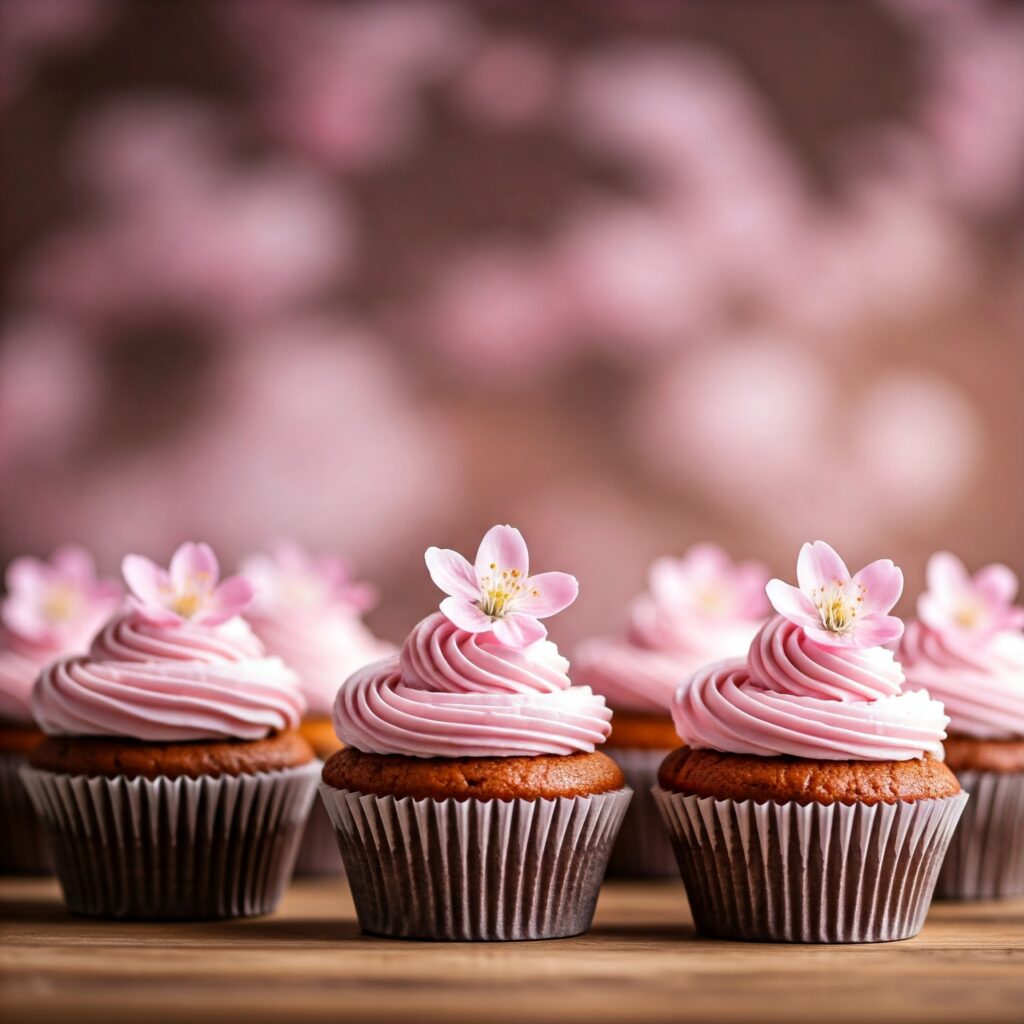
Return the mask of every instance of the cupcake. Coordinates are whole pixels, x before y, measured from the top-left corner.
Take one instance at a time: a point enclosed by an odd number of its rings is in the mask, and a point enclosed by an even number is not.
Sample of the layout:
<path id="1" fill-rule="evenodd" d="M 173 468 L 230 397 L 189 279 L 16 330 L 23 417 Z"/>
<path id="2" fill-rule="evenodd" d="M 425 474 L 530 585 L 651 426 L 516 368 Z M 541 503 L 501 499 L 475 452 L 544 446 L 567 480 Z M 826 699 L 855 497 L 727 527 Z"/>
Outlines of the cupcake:
<path id="1" fill-rule="evenodd" d="M 763 566 L 750 562 L 733 564 L 724 550 L 708 543 L 692 547 L 683 558 L 660 557 L 649 569 L 649 590 L 632 601 L 627 629 L 622 636 L 593 638 L 581 644 L 574 658 L 575 678 L 606 698 L 614 713 L 614 727 L 606 748 L 619 765 L 635 794 L 610 860 L 609 874 L 630 877 L 672 877 L 679 871 L 651 792 L 662 759 L 679 744 L 670 711 L 673 695 L 681 682 L 705 664 L 727 657 L 743 655 L 770 609 L 763 589 L 769 575 Z"/>
<path id="2" fill-rule="evenodd" d="M 611 714 L 602 697 L 570 683 L 569 667 L 539 621 L 567 607 L 578 594 L 574 577 L 553 571 L 530 577 L 527 548 L 520 532 L 508 526 L 495 526 L 485 535 L 473 565 L 454 551 L 429 548 L 425 557 L 432 580 L 449 596 L 413 629 L 398 654 L 357 671 L 337 693 L 334 726 L 345 747 L 324 766 L 321 793 L 337 834 L 361 926 L 367 932 L 394 937 L 457 940 L 541 939 L 576 935 L 588 929 L 612 845 L 631 795 L 615 762 L 595 749 L 609 735 Z"/>
<path id="3" fill-rule="evenodd" d="M 80 547 L 66 546 L 55 551 L 49 562 L 30 557 L 15 558 L 6 571 L 6 594 L 0 607 L 0 838 L 0 873 L 31 873 L 51 870 L 42 828 L 18 774 L 33 749 L 44 738 L 33 720 L 30 700 L 33 683 L 42 668 L 55 659 L 85 651 L 94 632 L 118 604 L 122 591 L 116 582 L 97 579 L 92 556 Z"/>
<path id="4" fill-rule="evenodd" d="M 748 940 L 828 943 L 882 941 L 912 937 L 922 928 L 944 853 L 967 798 L 941 757 L 946 717 L 942 705 L 923 691 L 903 692 L 903 672 L 887 645 L 900 637 L 903 623 L 888 614 L 902 592 L 902 573 L 888 560 L 875 561 L 852 577 L 833 549 L 821 541 L 802 546 L 797 568 L 799 588 L 772 579 L 766 590 L 776 612 L 753 639 L 746 659 L 723 660 L 697 672 L 679 688 L 671 710 L 684 747 L 670 754 L 661 767 L 655 795 L 671 834 L 697 928 L 707 936 Z"/>
<path id="5" fill-rule="evenodd" d="M 42 671 L 33 689 L 31 710 L 46 735 L 21 775 L 51 837 L 57 873 L 72 913 L 136 919 L 225 918 L 273 911 L 290 876 L 301 832 L 315 789 L 320 764 L 296 729 L 305 706 L 294 674 L 277 658 L 269 657 L 240 615 L 252 597 L 252 585 L 240 575 L 220 582 L 217 560 L 207 545 L 184 544 L 175 553 L 167 572 L 141 556 L 126 556 L 122 569 L 132 597 L 98 632 L 87 655 L 54 662 Z"/>
<path id="6" fill-rule="evenodd" d="M 1006 565 L 989 565 L 971 577 L 956 556 L 939 552 L 930 559 L 927 570 L 928 589 L 918 599 L 918 620 L 909 624 L 898 649 L 909 688 L 924 689 L 943 702 L 950 720 L 945 759 L 971 797 L 941 870 L 935 894 L 942 897 L 975 899 L 1000 898 L 1024 894 L 1024 633 L 1024 609 L 1012 605 L 1018 589 L 1018 579 Z"/>
<path id="7" fill-rule="evenodd" d="M 375 638 L 360 617 L 377 602 L 374 588 L 354 581 L 348 564 L 336 556 L 313 557 L 294 544 L 280 543 L 269 554 L 255 555 L 243 561 L 242 571 L 255 585 L 257 595 L 245 615 L 269 654 L 279 656 L 296 672 L 308 708 L 299 729 L 324 761 L 340 747 L 330 719 L 334 700 L 340 685 L 358 668 L 397 652 L 394 645 Z M 317 800 L 311 810 L 296 863 L 296 875 L 337 874 L 344 870 L 331 824 L 322 803 Z"/>

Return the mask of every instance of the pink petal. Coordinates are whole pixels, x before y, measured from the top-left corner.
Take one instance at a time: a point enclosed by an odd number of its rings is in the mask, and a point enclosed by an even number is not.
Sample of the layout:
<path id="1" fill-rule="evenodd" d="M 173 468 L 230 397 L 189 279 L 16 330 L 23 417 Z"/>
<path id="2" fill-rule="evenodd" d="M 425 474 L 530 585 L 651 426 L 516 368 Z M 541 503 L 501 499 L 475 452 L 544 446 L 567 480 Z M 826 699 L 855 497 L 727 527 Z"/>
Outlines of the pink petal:
<path id="1" fill-rule="evenodd" d="M 234 575 L 222 581 L 216 588 L 208 606 L 196 619 L 200 624 L 217 625 L 227 621 L 239 614 L 250 604 L 255 594 L 255 589 L 251 581 L 244 575 Z"/>
<path id="2" fill-rule="evenodd" d="M 122 574 L 132 594 L 142 603 L 163 606 L 165 597 L 164 592 L 171 584 L 168 573 L 151 560 L 143 556 L 130 554 L 122 559 Z"/>
<path id="3" fill-rule="evenodd" d="M 1017 576 L 1007 565 L 995 563 L 980 569 L 973 577 L 973 583 L 976 590 L 988 603 L 996 605 L 1010 604 L 1014 599 L 1018 591 L 1019 583 Z"/>
<path id="4" fill-rule="evenodd" d="M 895 616 L 883 615 L 869 615 L 862 619 L 858 619 L 857 624 L 852 634 L 857 642 L 857 646 L 866 647 L 882 646 L 900 638 L 904 631 L 904 625 L 901 619 Z"/>
<path id="5" fill-rule="evenodd" d="M 45 562 L 30 556 L 21 556 L 11 561 L 6 570 L 5 579 L 7 589 L 10 594 L 17 593 L 20 598 L 34 601 L 40 599 L 51 580 L 52 572 Z"/>
<path id="6" fill-rule="evenodd" d="M 904 582 L 902 571 L 889 559 L 881 559 L 871 563 L 860 570 L 853 578 L 853 582 L 864 587 L 864 596 L 860 614 L 887 613 L 897 602 L 902 594 Z"/>
<path id="7" fill-rule="evenodd" d="M 970 585 L 969 577 L 963 562 L 950 552 L 936 552 L 929 559 L 926 570 L 927 589 L 942 602 L 953 603 Z"/>
<path id="8" fill-rule="evenodd" d="M 368 611 L 377 605 L 379 601 L 379 593 L 376 587 L 368 583 L 344 584 L 340 589 L 341 599 L 354 610 L 360 613 Z"/>
<path id="9" fill-rule="evenodd" d="M 663 603 L 667 605 L 677 605 L 685 600 L 685 581 L 682 560 L 663 556 L 654 560 L 648 571 L 648 584 L 650 592 Z"/>
<path id="10" fill-rule="evenodd" d="M 54 552 L 50 562 L 61 575 L 83 587 L 88 586 L 95 578 L 95 562 L 90 552 L 80 545 L 63 545 Z"/>
<path id="11" fill-rule="evenodd" d="M 0 618 L 9 631 L 26 640 L 40 640 L 44 638 L 48 630 L 48 624 L 40 613 L 38 604 L 18 599 L 14 597 L 8 597 L 0 606 Z"/>
<path id="12" fill-rule="evenodd" d="M 170 562 L 170 579 L 176 588 L 182 587 L 197 577 L 204 578 L 210 590 L 215 587 L 219 578 L 219 564 L 211 547 L 205 543 L 184 542 L 174 553 Z"/>
<path id="13" fill-rule="evenodd" d="M 475 564 L 476 578 L 481 579 L 492 572 L 491 565 L 501 569 L 518 569 L 524 579 L 528 576 L 529 560 L 527 546 L 519 530 L 507 525 L 495 525 L 485 534 L 477 553 Z"/>
<path id="14" fill-rule="evenodd" d="M 543 624 L 537 619 L 532 616 L 518 613 L 514 613 L 495 620 L 491 626 L 495 637 L 499 642 L 507 646 L 523 648 L 547 636 L 547 631 Z"/>
<path id="15" fill-rule="evenodd" d="M 699 543 L 690 547 L 683 557 L 682 561 L 686 570 L 701 579 L 716 579 L 728 574 L 732 567 L 731 561 L 724 549 L 714 543 Z"/>
<path id="16" fill-rule="evenodd" d="M 930 591 L 924 591 L 919 596 L 917 602 L 917 611 L 919 619 L 932 629 L 941 631 L 953 625 L 948 606 L 942 602 Z"/>
<path id="17" fill-rule="evenodd" d="M 797 562 L 797 576 L 800 589 L 808 594 L 818 587 L 836 582 L 847 582 L 851 577 L 844 562 L 831 546 L 823 541 L 816 541 L 812 544 L 806 543 L 802 546 Z"/>
<path id="18" fill-rule="evenodd" d="M 476 633 L 490 631 L 493 623 L 491 618 L 478 608 L 474 603 L 462 598 L 451 596 L 443 600 L 440 604 L 440 610 L 454 625 L 469 632 Z"/>
<path id="19" fill-rule="evenodd" d="M 570 574 L 559 572 L 548 572 L 529 578 L 524 586 L 527 591 L 537 590 L 536 596 L 530 592 L 515 602 L 516 611 L 538 618 L 546 618 L 559 612 L 573 603 L 578 595 L 579 587 L 577 579 Z"/>
<path id="20" fill-rule="evenodd" d="M 159 625 L 177 625 L 185 622 L 184 618 L 166 605 L 148 601 L 142 601 L 135 597 L 129 597 L 128 604 L 138 616 L 148 622 Z"/>
<path id="21" fill-rule="evenodd" d="M 480 596 L 480 588 L 473 568 L 465 557 L 453 550 L 440 548 L 432 546 L 426 550 L 424 558 L 431 578 L 437 587 L 449 595 L 474 601 Z"/>
<path id="22" fill-rule="evenodd" d="M 765 588 L 769 601 L 778 613 L 790 621 L 807 629 L 821 627 L 821 617 L 819 611 L 809 597 L 801 590 L 777 578 L 769 581 Z"/>

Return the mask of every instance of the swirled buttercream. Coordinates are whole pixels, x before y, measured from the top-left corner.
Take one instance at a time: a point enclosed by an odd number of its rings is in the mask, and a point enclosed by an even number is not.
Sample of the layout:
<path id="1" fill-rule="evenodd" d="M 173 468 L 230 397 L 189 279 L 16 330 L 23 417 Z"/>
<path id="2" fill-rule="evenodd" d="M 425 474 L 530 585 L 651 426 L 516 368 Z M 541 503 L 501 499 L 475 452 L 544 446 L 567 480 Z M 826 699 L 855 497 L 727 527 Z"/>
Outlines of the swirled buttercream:
<path id="1" fill-rule="evenodd" d="M 273 731 L 296 726 L 305 707 L 294 673 L 277 657 L 265 657 L 263 646 L 243 621 L 236 618 L 216 627 L 188 622 L 177 625 L 154 624 L 132 612 L 116 615 L 96 636 L 88 655 L 54 662 L 42 671 L 32 693 L 32 710 L 42 729 L 51 734 L 110 736 L 162 742 L 214 739 L 259 739 Z"/>
<path id="2" fill-rule="evenodd" d="M 610 733 L 611 712 L 589 686 L 573 687 L 568 675 L 568 664 L 551 641 L 541 640 L 521 649 L 498 643 L 491 634 L 469 632 L 454 625 L 444 614 L 435 613 L 422 620 L 406 639 L 399 656 L 388 658 L 356 671 L 337 693 L 333 717 L 336 731 L 342 742 L 367 753 L 431 757 L 529 756 L 593 751 Z"/>
<path id="3" fill-rule="evenodd" d="M 765 756 L 784 755 L 824 760 L 907 760 L 928 754 L 941 759 L 947 719 L 941 703 L 930 698 L 927 692 L 902 692 L 903 674 L 892 653 L 882 648 L 827 648 L 810 639 L 800 627 L 778 615 L 765 624 L 752 643 L 747 658 L 722 661 L 704 668 L 679 687 L 672 708 L 675 725 L 683 742 L 695 748 Z"/>
<path id="4" fill-rule="evenodd" d="M 980 739 L 1000 739 L 1024 737 L 1024 635 L 1014 631 L 1001 631 L 980 638 L 950 630 L 937 630 L 919 621 L 908 624 L 899 649 L 899 657 L 905 671 L 908 689 L 924 689 L 943 702 L 950 717 L 950 731 Z"/>

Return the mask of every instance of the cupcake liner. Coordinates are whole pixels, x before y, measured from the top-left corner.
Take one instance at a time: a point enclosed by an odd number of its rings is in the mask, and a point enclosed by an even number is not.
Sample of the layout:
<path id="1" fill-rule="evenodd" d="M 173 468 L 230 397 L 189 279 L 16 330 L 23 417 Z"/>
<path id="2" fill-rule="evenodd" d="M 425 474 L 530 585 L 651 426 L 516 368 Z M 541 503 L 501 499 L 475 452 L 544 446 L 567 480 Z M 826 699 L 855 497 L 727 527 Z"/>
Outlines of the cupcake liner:
<path id="1" fill-rule="evenodd" d="M 1024 894 L 1024 773 L 1000 773 L 976 771 L 961 771 L 956 774 L 962 787 L 970 796 L 970 801 L 951 842 L 939 876 L 936 897 L 955 899 L 995 899 Z"/>
<path id="2" fill-rule="evenodd" d="M 919 932 L 928 909 L 943 856 L 968 797 L 964 792 L 948 798 L 870 805 L 762 803 L 677 794 L 655 787 L 654 794 L 671 834 L 697 929 L 706 936 L 759 941 L 834 943 L 889 941 L 911 937 Z"/>
<path id="3" fill-rule="evenodd" d="M 274 910 L 289 880 L 302 831 L 314 794 L 321 763 L 313 763 L 280 771 L 233 776 L 167 779 L 96 778 L 23 768 L 21 774 L 32 801 L 50 832 L 57 871 L 69 910 L 82 915 L 140 919 L 213 919 L 263 914 Z"/>
<path id="4" fill-rule="evenodd" d="M 322 876 L 342 876 L 345 871 L 334 829 L 325 807 L 321 801 L 315 800 L 311 809 L 300 844 L 296 860 L 294 874 L 301 877 Z"/>
<path id="5" fill-rule="evenodd" d="M 0 874 L 34 874 L 52 873 L 53 867 L 44 826 L 33 805 L 18 772 L 29 762 L 24 754 L 0 753 Z"/>
<path id="6" fill-rule="evenodd" d="M 320 792 L 337 834 L 361 927 L 367 932 L 391 937 L 448 940 L 515 940 L 557 938 L 580 934 L 589 928 L 611 848 L 633 792 L 626 788 L 585 797 L 526 800 L 443 800 L 382 797 L 320 785 Z"/>
<path id="7" fill-rule="evenodd" d="M 609 861 L 608 876 L 623 878 L 677 878 L 679 868 L 659 810 L 651 791 L 657 780 L 658 769 L 669 751 L 634 748 L 607 748 L 607 752 L 623 771 L 627 785 L 634 790 L 634 797 L 627 811 Z"/>

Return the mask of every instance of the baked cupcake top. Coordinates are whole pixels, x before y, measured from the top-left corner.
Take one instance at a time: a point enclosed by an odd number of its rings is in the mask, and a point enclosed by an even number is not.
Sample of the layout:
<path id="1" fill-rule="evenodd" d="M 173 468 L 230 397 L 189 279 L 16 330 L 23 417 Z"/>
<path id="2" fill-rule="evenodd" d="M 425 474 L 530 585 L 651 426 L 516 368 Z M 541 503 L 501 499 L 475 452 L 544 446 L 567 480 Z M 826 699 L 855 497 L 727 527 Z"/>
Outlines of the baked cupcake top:
<path id="1" fill-rule="evenodd" d="M 5 574 L 6 594 L 0 606 L 0 720 L 22 725 L 32 725 L 31 690 L 41 668 L 56 659 L 85 651 L 94 633 L 120 602 L 124 591 L 116 581 L 97 578 L 93 557 L 82 547 L 69 545 L 57 549 L 48 561 L 26 556 L 12 560 Z"/>
<path id="2" fill-rule="evenodd" d="M 416 624 L 398 655 L 358 670 L 339 691 L 334 708 L 334 727 L 341 742 L 365 753 L 429 757 L 506 757 L 591 752 L 609 736 L 611 712 L 589 687 L 573 687 L 568 674 L 569 663 L 548 639 L 541 621 L 570 605 L 579 591 L 575 577 L 557 571 L 530 576 L 527 546 L 519 531 L 509 526 L 495 526 L 484 537 L 473 565 L 455 551 L 431 548 L 426 551 L 426 564 L 434 582 L 449 595 L 437 611 Z"/>
<path id="3" fill-rule="evenodd" d="M 1010 739 L 1024 737 L 1024 636 L 1021 632 L 1024 610 L 1012 604 L 1018 592 L 1018 577 L 1006 566 L 992 563 L 971 576 L 957 556 L 943 551 L 932 556 L 927 566 L 927 590 L 917 599 L 918 620 L 909 623 L 898 650 L 906 675 L 908 689 L 925 689 L 943 702 L 950 717 L 950 732 L 978 739 Z"/>
<path id="4" fill-rule="evenodd" d="M 254 740 L 297 725 L 305 706 L 295 675 L 279 658 L 266 656 L 262 645 L 239 615 L 253 598 L 253 585 L 242 575 L 219 581 L 219 564 L 209 545 L 187 543 L 177 549 L 167 571 L 137 554 L 125 557 L 122 569 L 131 594 L 127 606 L 118 611 L 97 634 L 87 655 L 58 661 L 43 669 L 32 692 L 32 710 L 43 731 L 53 735 L 99 736 L 163 742 L 218 739 Z"/>
<path id="5" fill-rule="evenodd" d="M 931 699 L 926 691 L 902 692 L 903 674 L 892 653 L 881 645 L 897 640 L 904 629 L 901 620 L 888 614 L 902 592 L 903 573 L 888 560 L 875 561 L 852 576 L 836 552 L 826 543 L 819 541 L 802 546 L 797 567 L 799 588 L 774 578 L 765 589 L 778 614 L 764 625 L 752 642 L 746 659 L 730 659 L 705 667 L 680 686 L 673 703 L 673 716 L 679 736 L 689 747 L 731 753 L 829 760 L 908 760 L 929 754 L 940 760 L 947 719 L 941 703 Z"/>
<path id="6" fill-rule="evenodd" d="M 293 543 L 280 543 L 270 553 L 252 556 L 242 562 L 242 571 L 255 584 L 255 599 L 244 615 L 270 654 L 280 656 L 297 674 L 311 716 L 329 716 L 339 687 L 356 669 L 397 652 L 394 645 L 376 638 L 360 617 L 376 603 L 376 592 L 369 585 L 354 581 L 348 564 L 340 557 L 325 555 L 314 557 Z"/>
<path id="7" fill-rule="evenodd" d="M 593 638 L 581 644 L 574 658 L 577 678 L 604 696 L 615 710 L 668 713 L 675 690 L 682 680 L 702 666 L 723 658 L 742 655 L 770 610 L 764 590 L 768 577 L 767 568 L 756 562 L 733 563 L 726 552 L 714 544 L 701 544 L 691 547 L 682 558 L 661 557 L 652 564 L 648 576 L 648 591 L 635 598 L 630 607 L 628 628 L 623 636 Z"/>

